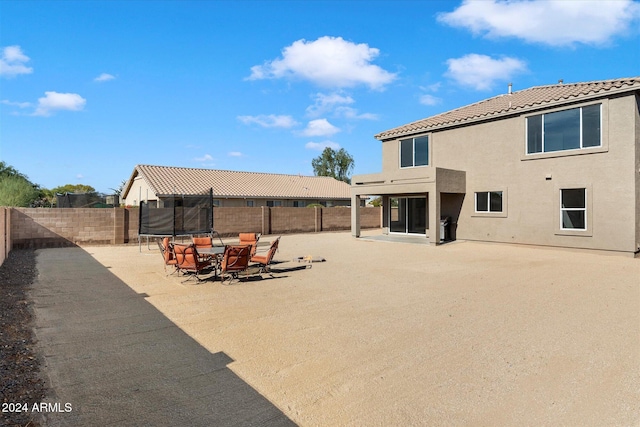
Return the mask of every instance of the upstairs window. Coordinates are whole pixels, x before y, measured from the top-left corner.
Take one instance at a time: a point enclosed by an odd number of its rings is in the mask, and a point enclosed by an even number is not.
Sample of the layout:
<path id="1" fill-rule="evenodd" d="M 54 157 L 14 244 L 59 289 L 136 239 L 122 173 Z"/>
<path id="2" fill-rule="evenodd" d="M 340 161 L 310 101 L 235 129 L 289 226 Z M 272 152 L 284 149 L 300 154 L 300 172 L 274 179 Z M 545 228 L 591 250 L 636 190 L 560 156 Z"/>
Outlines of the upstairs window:
<path id="1" fill-rule="evenodd" d="M 403 168 L 419 166 L 425 166 L 429 164 L 428 151 L 429 146 L 428 136 L 424 136 L 422 137 L 406 139 L 400 141 L 400 167 Z"/>
<path id="2" fill-rule="evenodd" d="M 581 149 L 601 146 L 601 104 L 577 108 L 527 117 L 527 154 L 541 153 Z"/>

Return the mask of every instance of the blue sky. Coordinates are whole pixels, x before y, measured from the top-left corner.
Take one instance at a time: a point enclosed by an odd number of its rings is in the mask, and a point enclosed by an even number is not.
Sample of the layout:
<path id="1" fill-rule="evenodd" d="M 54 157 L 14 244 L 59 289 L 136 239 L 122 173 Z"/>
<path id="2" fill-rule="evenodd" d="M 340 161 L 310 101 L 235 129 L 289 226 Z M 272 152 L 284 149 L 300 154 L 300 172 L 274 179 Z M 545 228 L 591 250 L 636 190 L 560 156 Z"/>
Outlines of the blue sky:
<path id="1" fill-rule="evenodd" d="M 640 76 L 640 2 L 636 1 L 337 1 L 16 1 L 0 0 L 0 158 L 46 189 L 66 184 L 87 184 L 106 194 L 130 176 L 135 164 L 145 164 L 313 175 L 311 161 L 325 147 L 344 148 L 355 158 L 355 174 L 381 171 L 381 144 L 373 136 L 382 131 L 501 94 L 512 81 L 514 91 L 540 85 Z"/>

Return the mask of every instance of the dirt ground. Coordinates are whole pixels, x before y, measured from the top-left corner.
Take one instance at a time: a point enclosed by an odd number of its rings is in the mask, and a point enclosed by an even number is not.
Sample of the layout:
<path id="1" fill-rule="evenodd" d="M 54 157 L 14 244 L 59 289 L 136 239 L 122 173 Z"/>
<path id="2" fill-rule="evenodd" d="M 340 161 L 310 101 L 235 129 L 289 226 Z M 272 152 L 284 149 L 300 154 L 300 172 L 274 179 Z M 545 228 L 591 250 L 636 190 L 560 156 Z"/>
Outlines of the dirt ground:
<path id="1" fill-rule="evenodd" d="M 212 353 L 222 351 L 235 360 L 228 367 L 301 426 L 371 426 L 406 425 L 489 426 L 640 426 L 640 260 L 591 252 L 471 242 L 456 242 L 437 247 L 356 239 L 343 232 L 282 236 L 274 276 L 225 286 L 219 282 L 181 283 L 182 278 L 165 275 L 157 247 L 90 247 L 85 249 L 138 293 L 147 293 L 147 300 Z M 294 258 L 309 255 L 327 259 L 302 270 Z"/>
<path id="2" fill-rule="evenodd" d="M 16 250 L 11 252 L 8 258 L 0 267 L 0 405 L 0 426 L 28 426 L 32 427 L 40 425 L 41 419 L 28 411 L 23 411 L 25 404 L 30 408 L 34 403 L 39 403 L 45 395 L 46 387 L 40 368 L 40 362 L 32 329 L 33 325 L 32 311 L 28 297 L 28 290 L 36 277 L 36 256 L 34 250 Z"/>

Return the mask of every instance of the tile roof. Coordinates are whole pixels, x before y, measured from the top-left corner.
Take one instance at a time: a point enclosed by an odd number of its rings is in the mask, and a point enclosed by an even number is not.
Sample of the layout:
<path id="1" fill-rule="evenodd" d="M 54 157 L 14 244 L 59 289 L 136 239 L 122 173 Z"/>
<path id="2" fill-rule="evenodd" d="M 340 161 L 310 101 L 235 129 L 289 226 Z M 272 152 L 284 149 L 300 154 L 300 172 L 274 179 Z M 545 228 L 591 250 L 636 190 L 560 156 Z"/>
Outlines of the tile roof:
<path id="1" fill-rule="evenodd" d="M 380 140 L 387 140 L 407 135 L 449 127 L 463 125 L 485 120 L 516 114 L 557 105 L 607 96 L 612 94 L 640 90 L 640 77 L 567 84 L 563 83 L 551 85 L 534 87 L 509 94 L 504 94 L 453 110 L 420 120 L 379 133 L 374 137 Z"/>
<path id="2" fill-rule="evenodd" d="M 290 175 L 280 174 L 207 169 L 147 165 L 137 165 L 127 187 L 128 191 L 136 173 L 143 177 L 155 193 L 159 195 L 176 194 L 207 194 L 212 187 L 214 197 L 296 198 L 305 199 L 350 199 L 350 185 L 330 177 Z"/>

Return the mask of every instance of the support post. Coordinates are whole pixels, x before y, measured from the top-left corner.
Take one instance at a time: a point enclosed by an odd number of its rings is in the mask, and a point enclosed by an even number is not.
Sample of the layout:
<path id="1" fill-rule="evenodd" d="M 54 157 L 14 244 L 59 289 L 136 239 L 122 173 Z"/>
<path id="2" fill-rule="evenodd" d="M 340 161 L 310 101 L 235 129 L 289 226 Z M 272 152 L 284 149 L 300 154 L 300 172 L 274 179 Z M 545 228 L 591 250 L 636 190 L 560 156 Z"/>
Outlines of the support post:
<path id="1" fill-rule="evenodd" d="M 429 245 L 438 245 L 440 242 L 440 227 L 441 205 L 441 200 L 440 193 L 437 189 L 429 193 L 428 202 L 429 230 Z"/>
<path id="2" fill-rule="evenodd" d="M 351 232 L 352 236 L 356 237 L 360 237 L 360 230 L 361 226 L 360 221 L 360 200 L 361 200 L 359 195 L 352 195 L 351 202 Z"/>

